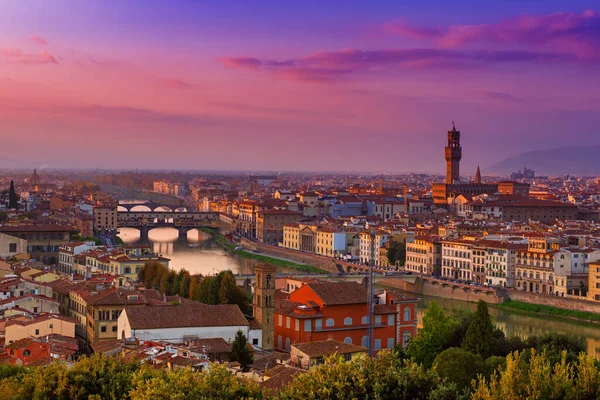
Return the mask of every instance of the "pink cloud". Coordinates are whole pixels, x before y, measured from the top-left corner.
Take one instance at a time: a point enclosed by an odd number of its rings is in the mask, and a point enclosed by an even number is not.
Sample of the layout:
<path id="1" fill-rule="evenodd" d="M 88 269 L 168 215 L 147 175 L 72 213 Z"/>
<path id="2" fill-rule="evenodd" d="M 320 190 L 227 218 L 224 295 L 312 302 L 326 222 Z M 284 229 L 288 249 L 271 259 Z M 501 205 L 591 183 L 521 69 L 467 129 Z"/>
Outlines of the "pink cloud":
<path id="1" fill-rule="evenodd" d="M 165 87 L 176 90 L 188 90 L 197 88 L 197 85 L 191 84 L 182 80 L 178 79 L 164 79 L 161 81 Z"/>
<path id="2" fill-rule="evenodd" d="M 254 69 L 258 68 L 262 66 L 262 62 L 258 59 L 249 57 L 225 57 L 220 60 L 223 65 L 230 68 L 236 68 L 240 67 L 245 68 L 250 68 Z"/>
<path id="3" fill-rule="evenodd" d="M 445 47 L 458 47 L 469 43 L 484 42 L 499 44 L 527 46 L 575 53 L 582 57 L 590 57 L 597 58 L 600 51 L 600 14 L 590 9 L 580 14 L 562 12 L 545 15 L 525 15 L 505 20 L 492 24 L 470 25 L 455 25 L 447 27 L 412 27 L 403 23 L 393 22 L 385 25 L 384 30 L 390 33 L 416 39 L 432 40 Z"/>
<path id="4" fill-rule="evenodd" d="M 0 62 L 4 61 L 5 62 L 11 64 L 35 65 L 38 64 L 58 64 L 58 63 L 54 56 L 43 50 L 37 54 L 29 53 L 25 53 L 19 49 L 0 49 Z"/>
<path id="5" fill-rule="evenodd" d="M 401 67 L 405 69 L 450 69 L 465 69 L 478 68 L 488 65 L 493 65 L 509 63 L 571 63 L 580 61 L 576 56 L 568 54 L 545 52 L 535 52 L 516 50 L 475 50 L 425 49 L 394 49 L 372 50 L 348 49 L 326 52 L 317 52 L 301 58 L 283 61 L 271 60 L 262 60 L 248 57 L 223 59 L 227 60 L 243 60 L 240 62 L 228 61 L 225 66 L 264 71 L 282 79 L 323 83 L 329 83 L 345 79 L 351 74 L 375 70 L 379 71 L 384 70 L 394 71 Z"/>
<path id="6" fill-rule="evenodd" d="M 44 46 L 48 44 L 48 42 L 42 37 L 38 35 L 33 35 L 28 38 L 31 40 L 31 41 L 39 45 Z"/>

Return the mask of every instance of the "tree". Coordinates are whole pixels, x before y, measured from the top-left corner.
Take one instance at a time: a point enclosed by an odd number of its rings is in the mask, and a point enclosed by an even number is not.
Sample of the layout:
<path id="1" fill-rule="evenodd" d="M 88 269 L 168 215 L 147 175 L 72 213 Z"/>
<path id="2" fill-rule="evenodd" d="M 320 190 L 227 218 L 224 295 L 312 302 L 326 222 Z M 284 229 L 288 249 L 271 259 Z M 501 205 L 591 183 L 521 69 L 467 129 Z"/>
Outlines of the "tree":
<path id="1" fill-rule="evenodd" d="M 539 336 L 532 336 L 527 339 L 526 343 L 526 347 L 535 349 L 537 353 L 545 353 L 550 362 L 554 364 L 560 361 L 563 352 L 566 352 L 567 362 L 573 362 L 577 360 L 579 354 L 586 351 L 586 345 L 583 339 L 568 335 L 554 332 Z"/>
<path id="2" fill-rule="evenodd" d="M 14 186 L 14 182 L 15 181 L 11 180 L 9 192 L 9 209 L 18 209 L 18 197 L 15 190 Z"/>
<path id="3" fill-rule="evenodd" d="M 423 365 L 427 368 L 431 367 L 435 358 L 445 347 L 452 337 L 453 333 L 458 326 L 458 322 L 453 318 L 445 313 L 442 307 L 436 301 L 431 301 L 428 308 L 423 317 L 423 326 L 414 338 L 409 341 L 406 353 L 418 363 Z"/>
<path id="4" fill-rule="evenodd" d="M 238 330 L 232 344 L 232 351 L 229 357 L 230 361 L 236 361 L 240 363 L 243 372 L 247 372 L 249 370 L 248 366 L 253 363 L 253 352 L 249 349 L 249 345 L 246 337 L 241 330 Z"/>
<path id="5" fill-rule="evenodd" d="M 471 387 L 471 382 L 476 379 L 478 375 L 485 373 L 485 366 L 482 357 L 476 354 L 471 353 L 459 348 L 449 348 L 437 355 L 433 364 L 433 370 L 443 379 L 447 379 L 448 382 L 455 383 L 459 389 L 466 389 Z"/>
<path id="6" fill-rule="evenodd" d="M 388 244 L 387 256 L 390 266 L 395 266 L 398 261 L 400 262 L 400 265 L 404 265 L 406 257 L 406 248 L 404 242 L 390 241 Z"/>
<path id="7" fill-rule="evenodd" d="M 491 355 L 492 345 L 492 339 L 495 329 L 488 311 L 487 303 L 481 299 L 478 303 L 477 310 L 468 328 L 461 346 L 464 350 L 480 355 L 485 358 L 489 357 Z"/>
<path id="8" fill-rule="evenodd" d="M 8 220 L 8 213 L 5 211 L 0 211 L 0 222 L 4 222 Z"/>
<path id="9" fill-rule="evenodd" d="M 595 359 L 591 356 L 581 353 L 574 363 L 567 363 L 565 351 L 562 355 L 560 361 L 553 366 L 545 353 L 540 354 L 533 350 L 529 362 L 526 362 L 522 354 L 517 352 L 509 355 L 506 359 L 506 366 L 491 376 L 489 380 L 484 377 L 480 377 L 475 387 L 472 400 L 535 399 L 561 400 L 590 399 L 596 399 L 600 394 L 600 376 L 595 364 Z"/>

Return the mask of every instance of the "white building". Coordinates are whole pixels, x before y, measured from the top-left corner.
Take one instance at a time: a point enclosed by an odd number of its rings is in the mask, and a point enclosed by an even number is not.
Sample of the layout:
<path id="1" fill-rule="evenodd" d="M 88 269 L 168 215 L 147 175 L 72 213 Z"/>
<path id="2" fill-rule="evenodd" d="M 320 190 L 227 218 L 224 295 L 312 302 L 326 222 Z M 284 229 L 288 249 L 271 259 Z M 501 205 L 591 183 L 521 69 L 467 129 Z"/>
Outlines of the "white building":
<path id="1" fill-rule="evenodd" d="M 176 343 L 180 343 L 188 340 L 210 338 L 222 338 L 229 343 L 233 341 L 238 330 L 242 331 L 252 345 L 261 348 L 262 331 L 253 320 L 250 324 L 237 305 L 208 305 L 200 303 L 186 302 L 182 304 L 163 307 L 153 307 L 125 308 L 118 318 L 118 334 L 121 339 L 135 338 L 141 341 L 162 341 Z"/>
<path id="2" fill-rule="evenodd" d="M 74 257 L 86 251 L 96 248 L 95 242 L 75 242 L 62 245 L 59 248 L 59 271 L 68 274 L 75 272 L 73 267 Z"/>
<path id="3" fill-rule="evenodd" d="M 442 276 L 448 278 L 468 281 L 472 281 L 472 249 L 474 242 L 463 240 L 455 240 L 451 241 L 442 241 Z"/>
<path id="4" fill-rule="evenodd" d="M 360 262 L 366 264 L 370 264 L 372 259 L 371 239 L 371 235 L 369 231 L 360 233 Z M 380 253 L 379 249 L 384 246 L 390 240 L 390 236 L 387 232 L 381 231 L 376 231 L 374 234 L 374 252 L 375 260 L 374 265 L 377 266 L 381 265 L 380 258 Z"/>
<path id="5" fill-rule="evenodd" d="M 576 247 L 562 248 L 554 256 L 554 292 L 560 296 L 564 296 L 571 294 L 581 295 L 581 289 L 586 288 L 588 284 L 589 262 L 600 261 L 600 250 L 594 249 L 584 249 Z"/>

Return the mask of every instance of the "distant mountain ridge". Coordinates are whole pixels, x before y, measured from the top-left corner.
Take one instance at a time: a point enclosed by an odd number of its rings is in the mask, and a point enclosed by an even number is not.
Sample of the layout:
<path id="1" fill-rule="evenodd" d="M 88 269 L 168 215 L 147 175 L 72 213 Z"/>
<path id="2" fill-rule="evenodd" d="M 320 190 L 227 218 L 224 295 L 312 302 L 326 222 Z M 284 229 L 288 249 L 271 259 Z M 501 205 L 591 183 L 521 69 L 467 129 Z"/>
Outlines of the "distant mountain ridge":
<path id="1" fill-rule="evenodd" d="M 508 158 L 487 168 L 489 172 L 494 173 L 508 174 L 521 170 L 525 167 L 535 170 L 536 175 L 561 175 L 565 174 L 578 175 L 600 175 L 600 146 L 595 145 L 593 146 L 583 146 L 563 147 L 544 150 L 532 151 L 525 152 Z"/>

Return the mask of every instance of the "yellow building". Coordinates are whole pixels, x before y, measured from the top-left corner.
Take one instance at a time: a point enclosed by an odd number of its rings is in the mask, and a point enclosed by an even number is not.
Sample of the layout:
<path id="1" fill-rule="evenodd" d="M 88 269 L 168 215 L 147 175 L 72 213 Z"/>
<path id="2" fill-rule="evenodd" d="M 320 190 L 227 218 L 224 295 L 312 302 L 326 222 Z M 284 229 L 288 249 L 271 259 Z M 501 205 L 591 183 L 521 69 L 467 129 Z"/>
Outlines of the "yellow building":
<path id="1" fill-rule="evenodd" d="M 8 223 L 0 225 L 0 232 L 27 241 L 27 252 L 32 259 L 48 264 L 56 264 L 58 260 L 58 254 L 60 245 L 68 243 L 70 238 L 70 233 L 74 231 L 72 227 L 53 224 L 38 223 L 34 224 L 21 223 L 17 224 Z"/>
<path id="2" fill-rule="evenodd" d="M 538 237 L 528 237 L 528 251 L 516 251 L 516 289 L 528 292 L 547 294 L 554 294 L 554 256 L 559 250 L 559 244 L 557 239 L 544 236 Z"/>
<path id="3" fill-rule="evenodd" d="M 288 224 L 283 227 L 284 233 L 283 243 L 283 247 L 296 250 L 300 250 L 300 224 L 295 223 L 293 224 Z"/>
<path id="4" fill-rule="evenodd" d="M 11 318 L 7 321 L 5 330 L 6 336 L 6 343 L 10 344 L 22 339 L 33 337 L 42 337 L 53 334 L 57 334 L 68 337 L 75 338 L 75 321 L 67 317 L 55 314 L 44 314 L 37 317 L 22 316 Z"/>
<path id="5" fill-rule="evenodd" d="M 588 264 L 589 268 L 588 279 L 588 289 L 587 298 L 590 300 L 600 301 L 600 262 L 591 262 Z"/>

